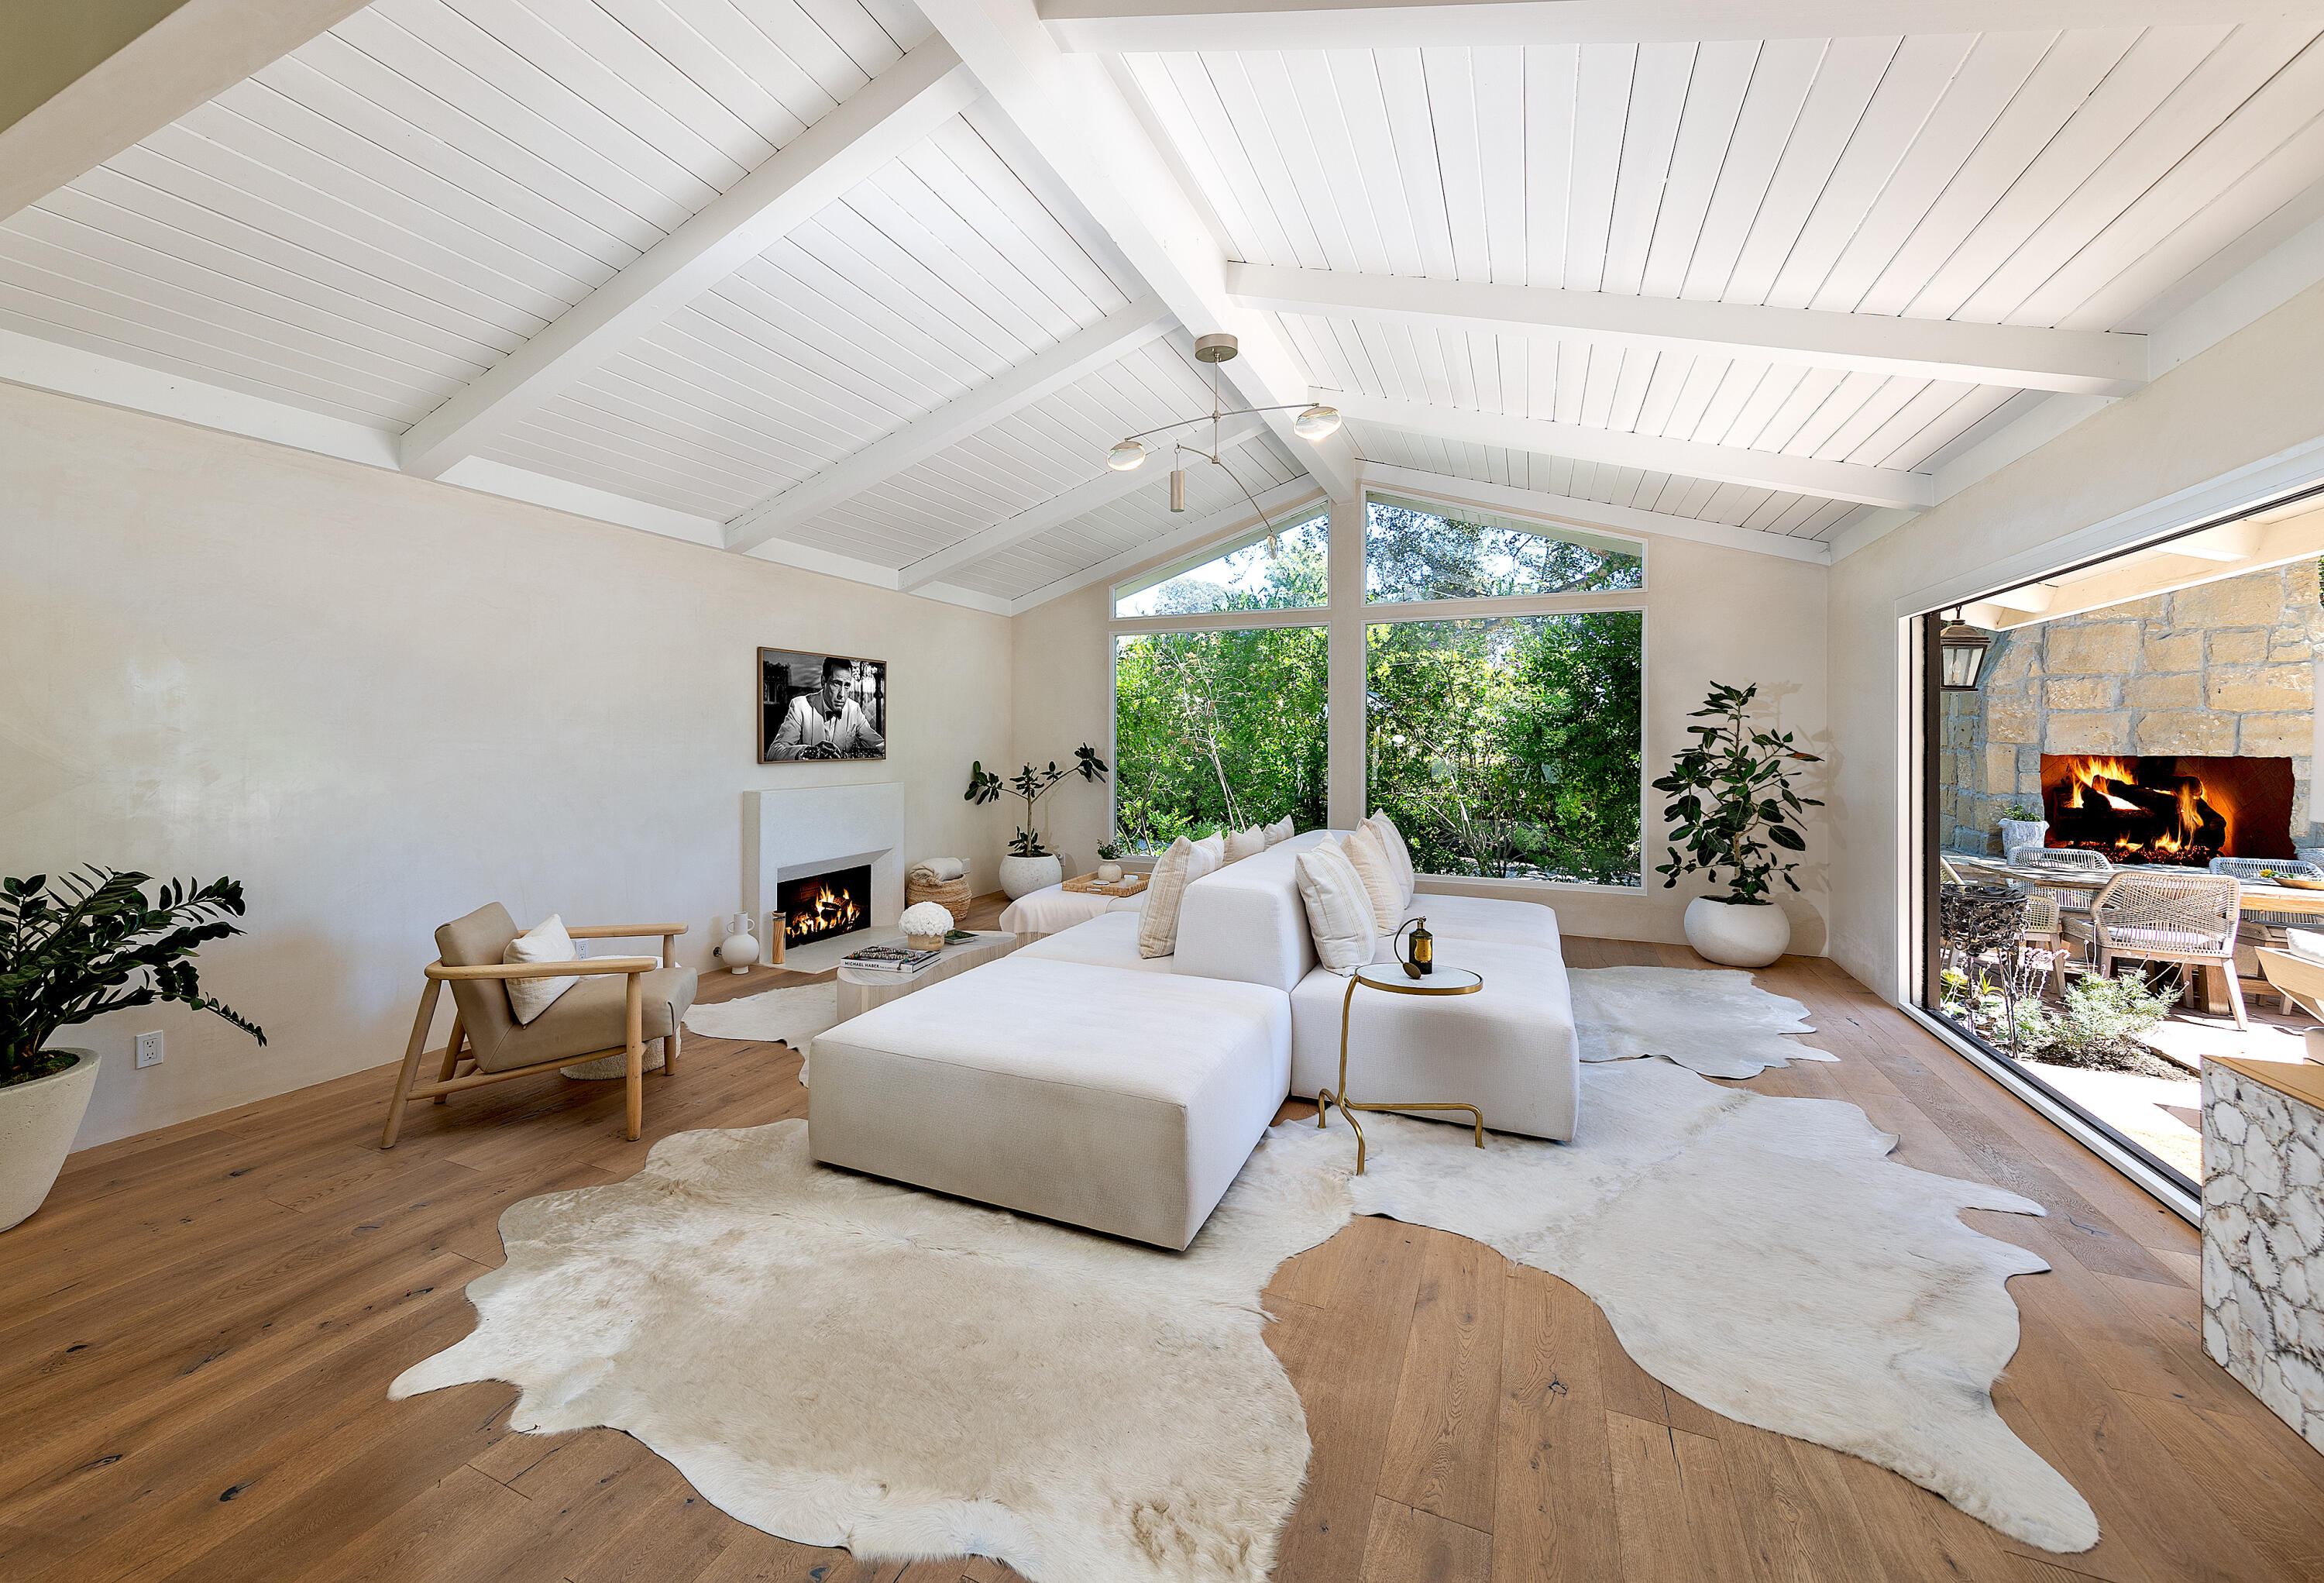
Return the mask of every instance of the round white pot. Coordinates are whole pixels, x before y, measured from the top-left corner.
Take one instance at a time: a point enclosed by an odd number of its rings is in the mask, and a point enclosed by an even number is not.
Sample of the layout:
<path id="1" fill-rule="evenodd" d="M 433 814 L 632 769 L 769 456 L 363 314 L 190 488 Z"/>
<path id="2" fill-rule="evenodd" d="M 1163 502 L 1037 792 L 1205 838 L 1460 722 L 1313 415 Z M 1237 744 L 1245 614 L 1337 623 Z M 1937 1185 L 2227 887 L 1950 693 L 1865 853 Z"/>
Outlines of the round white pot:
<path id="1" fill-rule="evenodd" d="M 1004 856 L 1000 861 L 1000 879 L 1003 891 L 1013 900 L 1037 890 L 1061 883 L 1064 877 L 1062 859 L 1054 854 L 1037 857 Z"/>
<path id="2" fill-rule="evenodd" d="M 1684 914 L 1683 928 L 1688 943 L 1699 955 L 1722 965 L 1748 967 L 1762 967 L 1775 962 L 1788 947 L 1792 929 L 1783 908 L 1774 904 L 1749 905 L 1704 897 L 1691 902 Z"/>
<path id="3" fill-rule="evenodd" d="M 100 1059 L 95 1051 L 61 1048 L 53 1052 L 78 1057 L 74 1065 L 33 1081 L 0 1089 L 0 1232 L 24 1221 L 41 1207 L 60 1170 L 92 1095 Z"/>

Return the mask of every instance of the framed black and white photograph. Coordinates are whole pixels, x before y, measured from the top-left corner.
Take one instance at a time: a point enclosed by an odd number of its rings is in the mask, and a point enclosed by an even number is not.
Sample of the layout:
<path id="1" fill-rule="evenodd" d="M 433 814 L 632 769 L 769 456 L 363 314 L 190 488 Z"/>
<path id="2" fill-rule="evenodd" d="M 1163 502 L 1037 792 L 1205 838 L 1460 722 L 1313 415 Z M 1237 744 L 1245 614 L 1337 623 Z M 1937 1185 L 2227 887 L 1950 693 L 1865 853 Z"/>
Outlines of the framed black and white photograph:
<path id="1" fill-rule="evenodd" d="M 886 662 L 761 647 L 758 652 L 760 763 L 812 760 L 880 760 L 886 756 L 887 665 Z"/>

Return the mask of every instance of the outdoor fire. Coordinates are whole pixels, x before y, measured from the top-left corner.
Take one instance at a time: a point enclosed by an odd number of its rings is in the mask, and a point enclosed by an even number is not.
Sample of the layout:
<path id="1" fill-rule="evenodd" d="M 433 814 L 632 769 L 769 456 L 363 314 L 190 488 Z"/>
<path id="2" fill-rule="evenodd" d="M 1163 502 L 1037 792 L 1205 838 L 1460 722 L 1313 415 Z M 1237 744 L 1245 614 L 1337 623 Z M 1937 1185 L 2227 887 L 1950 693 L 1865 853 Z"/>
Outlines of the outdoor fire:
<path id="1" fill-rule="evenodd" d="M 2217 856 L 2292 856 L 2288 826 L 2292 783 L 2288 759 L 2195 756 L 2042 755 L 2042 772 L 2048 847 L 2095 849 L 2118 862 L 2201 866 Z"/>
<path id="2" fill-rule="evenodd" d="M 785 935 L 787 944 L 794 945 L 860 929 L 866 920 L 863 907 L 851 887 L 836 879 L 816 878 L 803 882 L 787 900 Z"/>

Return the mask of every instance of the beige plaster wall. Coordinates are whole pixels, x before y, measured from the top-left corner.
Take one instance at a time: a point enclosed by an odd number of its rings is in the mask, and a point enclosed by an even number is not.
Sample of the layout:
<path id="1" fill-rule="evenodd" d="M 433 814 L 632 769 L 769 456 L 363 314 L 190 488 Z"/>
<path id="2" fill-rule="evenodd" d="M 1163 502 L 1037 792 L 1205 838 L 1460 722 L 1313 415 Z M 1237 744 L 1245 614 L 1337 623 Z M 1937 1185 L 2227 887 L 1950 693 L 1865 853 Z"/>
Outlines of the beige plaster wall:
<path id="1" fill-rule="evenodd" d="M 436 924 L 495 898 L 527 925 L 555 910 L 574 921 L 687 921 L 683 958 L 703 966 L 718 917 L 740 906 L 741 792 L 749 788 L 899 781 L 908 788 L 908 856 L 959 852 L 990 887 L 1006 828 L 959 799 L 968 761 L 1010 749 L 1010 632 L 1006 619 L 695 547 L 466 490 L 0 384 L 0 872 L 18 875 L 97 862 L 166 876 L 232 875 L 246 883 L 252 933 L 204 954 L 204 986 L 267 1028 L 264 1051 L 217 1020 L 169 1006 L 114 1014 L 65 1036 L 106 1056 L 83 1146 L 400 1058 Z M 754 754 L 753 651 L 760 643 L 886 657 L 891 664 L 891 756 L 883 764 L 758 765 Z M 130 1041 L 146 1028 L 167 1033 L 166 1063 L 134 1071 Z"/>
<path id="2" fill-rule="evenodd" d="M 1850 972 L 1883 995 L 1900 993 L 1899 734 L 1903 725 L 1902 651 L 1895 601 L 1916 590 L 1963 576 L 2313 440 L 2324 421 L 2324 286 L 2313 287 L 2157 380 L 1835 565 L 1830 579 L 1830 647 L 1836 764 L 1831 825 L 1831 954 Z"/>
<path id="3" fill-rule="evenodd" d="M 1825 567 L 1657 535 L 1650 540 L 1646 625 L 1646 758 L 1649 779 L 1685 744 L 1684 727 L 1712 680 L 1760 684 L 1773 721 L 1816 745 L 1826 733 Z M 1017 758 L 1059 759 L 1084 739 L 1105 748 L 1111 739 L 1108 588 L 1096 586 L 1015 617 Z M 1429 889 L 1536 895 L 1550 900 L 1566 933 L 1671 943 L 1681 940 L 1683 906 L 1701 886 L 1667 891 L 1650 871 L 1644 891 L 1496 882 L 1433 883 Z M 1044 834 L 1086 864 L 1107 829 L 1111 803 L 1104 792 L 1076 786 L 1053 793 Z M 1797 875 L 1803 893 L 1783 898 L 1794 926 L 1794 950 L 1818 955 L 1826 942 L 1823 840 L 1820 824 L 1809 827 L 1810 850 Z M 1648 868 L 1663 860 L 1659 794 L 1648 792 Z M 1798 782 L 1805 794 L 1819 795 L 1823 766 L 1817 765 Z"/>

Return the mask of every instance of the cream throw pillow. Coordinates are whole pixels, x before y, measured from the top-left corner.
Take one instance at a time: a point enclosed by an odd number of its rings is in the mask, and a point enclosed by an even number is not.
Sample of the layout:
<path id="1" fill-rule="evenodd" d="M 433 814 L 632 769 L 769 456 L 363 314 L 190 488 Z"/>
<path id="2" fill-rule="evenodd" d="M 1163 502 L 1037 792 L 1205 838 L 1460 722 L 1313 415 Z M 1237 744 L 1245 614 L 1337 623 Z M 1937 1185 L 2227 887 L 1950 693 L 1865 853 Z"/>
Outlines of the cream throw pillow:
<path id="1" fill-rule="evenodd" d="M 1268 844 L 1263 829 L 1255 826 L 1247 829 L 1230 833 L 1225 839 L 1223 863 L 1231 864 L 1262 852 Z"/>
<path id="2" fill-rule="evenodd" d="M 1293 818 L 1287 816 L 1263 828 L 1263 833 L 1268 846 L 1271 847 L 1291 838 L 1296 832 Z"/>
<path id="3" fill-rule="evenodd" d="M 561 915 L 552 914 L 549 919 L 510 942 L 503 953 L 503 965 L 575 961 L 577 958 L 576 947 L 561 922 Z M 579 980 L 576 977 L 509 979 L 504 982 L 512 1014 L 520 1024 L 529 1024 Z"/>
<path id="4" fill-rule="evenodd" d="M 1194 847 L 1208 853 L 1211 860 L 1210 868 L 1213 870 L 1223 866 L 1226 861 L 1225 851 L 1226 836 L 1222 833 L 1215 832 L 1194 841 Z"/>
<path id="5" fill-rule="evenodd" d="M 1385 811 L 1375 811 L 1367 821 L 1380 838 L 1394 867 L 1400 884 L 1404 909 L 1408 910 L 1416 889 L 1416 874 L 1408 849 L 1400 831 Z"/>
<path id="6" fill-rule="evenodd" d="M 1403 911 L 1403 892 L 1383 838 L 1368 824 L 1360 824 L 1342 844 L 1342 848 L 1371 902 L 1378 926 L 1383 931 L 1393 931 L 1400 922 Z"/>
<path id="7" fill-rule="evenodd" d="M 1208 847 L 1179 837 L 1155 865 L 1145 895 L 1139 934 L 1139 949 L 1143 959 L 1175 955 L 1180 906 L 1186 884 L 1215 870 L 1218 865 Z"/>
<path id="8" fill-rule="evenodd" d="M 1296 856 L 1296 883 L 1308 919 L 1318 958 L 1325 969 L 1347 977 L 1371 960 L 1376 949 L 1378 931 L 1370 896 L 1340 844 L 1329 838 Z"/>

